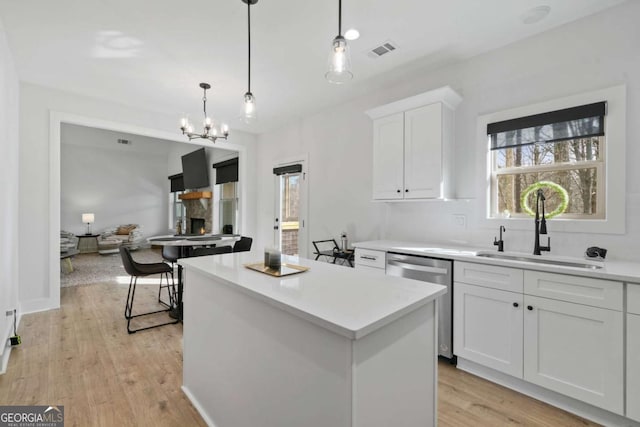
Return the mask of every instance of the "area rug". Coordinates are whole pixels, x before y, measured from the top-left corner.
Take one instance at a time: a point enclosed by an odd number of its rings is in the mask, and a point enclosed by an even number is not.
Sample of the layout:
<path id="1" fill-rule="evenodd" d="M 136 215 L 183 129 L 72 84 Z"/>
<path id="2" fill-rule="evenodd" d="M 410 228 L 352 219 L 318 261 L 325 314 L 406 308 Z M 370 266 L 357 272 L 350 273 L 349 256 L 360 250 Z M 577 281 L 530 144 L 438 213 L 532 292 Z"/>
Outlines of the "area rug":
<path id="1" fill-rule="evenodd" d="M 86 254 L 78 254 L 72 258 L 73 271 L 69 273 L 65 273 L 61 272 L 61 287 L 97 284 L 101 283 L 128 284 L 130 276 L 126 272 L 123 266 L 121 257 L 119 253 L 104 255 L 96 253 L 90 253 Z M 133 259 L 138 262 L 145 263 L 162 262 L 161 249 L 140 249 L 131 252 Z M 157 284 L 157 278 L 152 280 L 148 284 Z M 146 284 L 145 280 L 139 279 L 138 284 Z"/>

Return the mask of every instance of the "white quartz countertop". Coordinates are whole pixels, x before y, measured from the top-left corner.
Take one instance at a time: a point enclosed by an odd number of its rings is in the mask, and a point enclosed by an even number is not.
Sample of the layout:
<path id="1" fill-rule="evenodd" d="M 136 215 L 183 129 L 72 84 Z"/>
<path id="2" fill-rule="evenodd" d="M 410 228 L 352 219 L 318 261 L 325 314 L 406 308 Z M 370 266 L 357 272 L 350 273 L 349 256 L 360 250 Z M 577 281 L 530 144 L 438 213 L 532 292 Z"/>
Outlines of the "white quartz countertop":
<path id="1" fill-rule="evenodd" d="M 263 261 L 264 253 L 253 251 L 236 253 L 179 259 L 179 263 L 186 268 L 185 292 L 189 287 L 189 271 L 194 270 L 246 293 L 252 295 L 284 310 L 351 339 L 359 339 L 372 332 L 430 302 L 446 292 L 446 287 L 435 284 L 394 277 L 377 275 L 372 273 L 342 266 L 300 258 L 283 256 L 283 262 L 310 267 L 308 271 L 279 278 L 248 269 L 244 265 Z"/>
<path id="2" fill-rule="evenodd" d="M 480 257 L 477 253 L 498 252 L 494 246 L 483 248 L 440 244 L 409 242 L 386 240 L 376 240 L 353 243 L 354 247 L 359 248 L 447 259 L 533 270 L 575 275 L 621 281 L 640 284 L 640 263 L 624 261 L 607 260 L 603 261 L 594 261 L 581 258 L 564 257 L 546 253 L 539 257 L 543 259 L 558 260 L 598 265 L 603 268 L 596 269 L 573 267 L 531 262 Z M 524 254 L 513 252 L 503 252 L 507 255 L 531 257 L 530 253 Z"/>

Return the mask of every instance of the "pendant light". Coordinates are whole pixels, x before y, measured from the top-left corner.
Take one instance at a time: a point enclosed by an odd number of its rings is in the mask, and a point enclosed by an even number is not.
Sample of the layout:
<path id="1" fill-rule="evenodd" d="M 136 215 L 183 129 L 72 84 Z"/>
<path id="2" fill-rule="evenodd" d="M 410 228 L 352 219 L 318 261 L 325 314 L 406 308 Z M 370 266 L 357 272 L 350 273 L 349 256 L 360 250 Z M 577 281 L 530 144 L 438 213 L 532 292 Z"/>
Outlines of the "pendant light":
<path id="1" fill-rule="evenodd" d="M 350 54 L 346 39 L 342 35 L 341 29 L 342 19 L 342 0 L 339 1 L 338 35 L 333 39 L 329 59 L 329 69 L 325 75 L 325 77 L 330 83 L 339 84 L 345 83 L 352 79 L 353 75 L 351 71 Z"/>
<path id="2" fill-rule="evenodd" d="M 254 96 L 251 91 L 251 34 L 250 11 L 251 5 L 257 4 L 258 0 L 240 0 L 247 5 L 248 43 L 248 78 L 247 91 L 244 95 L 244 100 L 242 118 L 245 123 L 250 124 L 257 120 L 256 107 L 256 101 Z"/>

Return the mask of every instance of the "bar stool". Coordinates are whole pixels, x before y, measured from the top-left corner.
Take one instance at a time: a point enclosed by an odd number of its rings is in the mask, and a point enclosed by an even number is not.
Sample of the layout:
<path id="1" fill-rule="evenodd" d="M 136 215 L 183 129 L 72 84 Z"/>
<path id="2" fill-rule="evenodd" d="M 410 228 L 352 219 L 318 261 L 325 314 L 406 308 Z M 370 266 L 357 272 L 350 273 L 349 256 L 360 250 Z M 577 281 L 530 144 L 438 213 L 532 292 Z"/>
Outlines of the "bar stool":
<path id="1" fill-rule="evenodd" d="M 160 274 L 160 286 L 162 286 L 162 277 L 164 276 L 168 284 L 169 281 L 169 273 L 173 282 L 173 271 L 170 265 L 163 262 L 155 263 L 148 263 L 144 264 L 135 262 L 132 257 L 128 248 L 120 246 L 119 250 L 123 263 L 126 272 L 131 276 L 125 310 L 125 317 L 127 320 L 127 330 L 129 334 L 139 331 L 166 325 L 178 323 L 179 319 L 163 323 L 136 329 L 131 329 L 130 324 L 132 319 L 157 313 L 170 311 L 171 307 L 165 309 L 133 315 L 132 311 L 138 277 L 143 277 L 156 274 Z M 173 296 L 170 295 L 171 302 L 173 302 Z"/>
<path id="2" fill-rule="evenodd" d="M 158 302 L 168 307 L 175 307 L 176 299 L 175 297 L 176 291 L 173 279 L 172 283 L 168 283 L 165 285 L 160 284 L 158 292 Z M 182 256 L 183 258 L 180 246 L 170 246 L 166 245 L 162 247 L 162 258 L 170 263 L 171 267 L 172 275 L 173 277 L 174 265 Z M 168 292 L 169 298 L 169 303 L 167 303 L 161 299 L 161 293 L 163 288 L 166 288 Z"/>

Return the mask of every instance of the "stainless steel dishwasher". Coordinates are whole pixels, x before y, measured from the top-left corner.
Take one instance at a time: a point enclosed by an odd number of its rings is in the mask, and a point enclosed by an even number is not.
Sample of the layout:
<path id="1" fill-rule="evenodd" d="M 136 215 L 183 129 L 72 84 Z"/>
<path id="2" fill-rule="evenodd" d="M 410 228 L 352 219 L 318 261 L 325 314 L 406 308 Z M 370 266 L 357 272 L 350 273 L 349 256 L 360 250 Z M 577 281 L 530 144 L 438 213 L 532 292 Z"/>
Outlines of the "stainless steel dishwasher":
<path id="1" fill-rule="evenodd" d="M 454 363 L 453 351 L 453 331 L 452 327 L 453 317 L 452 309 L 453 293 L 453 261 L 449 260 L 388 252 L 386 259 L 386 275 L 401 277 L 447 286 L 447 293 L 438 298 L 438 354 L 449 359 Z"/>

